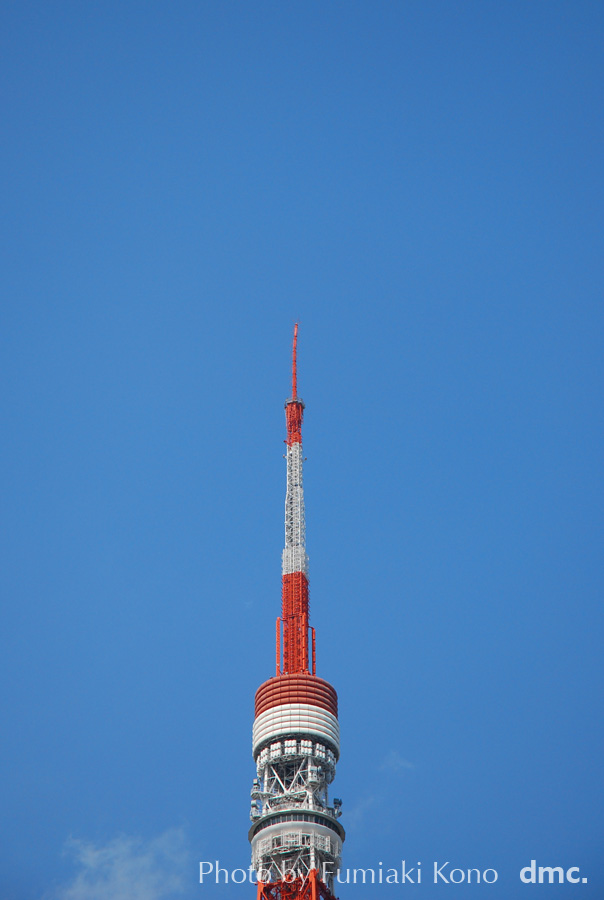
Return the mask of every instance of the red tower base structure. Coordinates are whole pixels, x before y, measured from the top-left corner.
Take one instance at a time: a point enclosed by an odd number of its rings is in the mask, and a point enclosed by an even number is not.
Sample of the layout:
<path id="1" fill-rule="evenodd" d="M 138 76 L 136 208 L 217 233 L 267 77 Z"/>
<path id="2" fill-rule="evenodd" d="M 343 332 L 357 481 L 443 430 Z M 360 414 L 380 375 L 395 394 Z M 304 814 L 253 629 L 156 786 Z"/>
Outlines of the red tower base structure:
<path id="1" fill-rule="evenodd" d="M 306 879 L 298 878 L 271 883 L 257 882 L 257 900 L 337 900 L 320 879 L 317 870 L 312 869 Z"/>

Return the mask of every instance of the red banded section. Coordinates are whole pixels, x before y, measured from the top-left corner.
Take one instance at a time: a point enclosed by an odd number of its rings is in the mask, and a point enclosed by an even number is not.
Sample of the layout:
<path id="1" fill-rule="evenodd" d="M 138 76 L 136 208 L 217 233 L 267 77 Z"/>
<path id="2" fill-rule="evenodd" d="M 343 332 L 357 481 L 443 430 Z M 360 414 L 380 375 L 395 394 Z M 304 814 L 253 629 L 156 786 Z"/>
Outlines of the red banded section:
<path id="1" fill-rule="evenodd" d="M 308 581 L 303 571 L 282 575 L 282 610 L 283 632 L 283 674 L 289 674 L 309 672 L 309 651 L 308 642 L 309 620 L 309 598 Z"/>
<path id="2" fill-rule="evenodd" d="M 286 417 L 287 435 L 286 444 L 290 446 L 295 443 L 302 443 L 301 429 L 302 425 L 304 404 L 301 400 L 294 399 L 286 403 L 285 408 Z"/>
<path id="3" fill-rule="evenodd" d="M 333 714 L 337 719 L 338 707 L 337 694 L 333 686 L 326 681 L 316 676 L 301 673 L 293 675 L 283 675 L 272 678 L 265 682 L 258 688 L 255 698 L 255 717 L 275 707 L 287 704 L 298 703 L 306 704 L 322 708 Z"/>
<path id="4" fill-rule="evenodd" d="M 257 900 L 336 900 L 323 881 L 320 880 L 319 872 L 315 869 L 311 869 L 307 876 L 265 883 L 261 881 L 257 881 Z"/>
<path id="5" fill-rule="evenodd" d="M 266 882 L 257 881 L 257 900 L 337 900 L 320 878 L 317 869 L 311 869 L 307 876 L 303 878 L 299 877 L 265 883 Z"/>

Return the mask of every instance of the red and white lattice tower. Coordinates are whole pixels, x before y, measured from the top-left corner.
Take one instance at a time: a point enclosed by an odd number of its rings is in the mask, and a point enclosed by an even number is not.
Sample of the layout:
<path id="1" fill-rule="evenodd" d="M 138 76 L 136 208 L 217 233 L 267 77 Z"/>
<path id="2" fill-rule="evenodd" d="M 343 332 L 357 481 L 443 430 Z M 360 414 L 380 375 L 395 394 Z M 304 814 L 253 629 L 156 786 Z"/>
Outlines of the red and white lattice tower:
<path id="1" fill-rule="evenodd" d="M 277 620 L 276 653 L 276 676 L 261 684 L 256 693 L 253 732 L 253 755 L 257 769 L 251 792 L 252 800 L 250 838 L 252 853 L 252 865 L 258 876 L 258 900 L 332 900 L 334 874 L 340 866 L 344 830 L 339 823 L 341 800 L 328 801 L 328 786 L 333 780 L 340 749 L 336 690 L 315 674 L 315 631 L 309 625 L 308 559 L 305 546 L 305 516 L 302 473 L 303 459 L 301 430 L 304 406 L 297 394 L 297 324 L 294 329 L 292 395 L 285 403 L 287 431 L 287 486 L 285 506 L 285 546 L 282 557 L 282 615 Z"/>

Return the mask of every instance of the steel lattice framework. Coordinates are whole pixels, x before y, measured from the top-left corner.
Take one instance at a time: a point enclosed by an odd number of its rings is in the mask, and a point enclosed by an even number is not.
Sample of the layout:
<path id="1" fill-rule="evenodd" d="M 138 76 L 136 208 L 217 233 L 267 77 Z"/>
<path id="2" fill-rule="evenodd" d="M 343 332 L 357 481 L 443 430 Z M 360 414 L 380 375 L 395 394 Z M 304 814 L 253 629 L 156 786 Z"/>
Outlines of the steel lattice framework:
<path id="1" fill-rule="evenodd" d="M 306 552 L 303 478 L 302 427 L 304 404 L 297 394 L 297 324 L 294 330 L 292 376 L 292 397 L 285 402 L 287 433 L 287 483 L 285 507 L 285 545 L 282 556 L 282 614 L 277 620 L 276 655 L 276 675 L 260 686 L 256 694 L 253 734 L 253 754 L 257 771 L 252 788 L 251 826 L 249 837 L 252 847 L 252 864 L 258 876 L 258 900 L 333 900 L 333 878 L 340 865 L 345 832 L 339 822 L 341 801 L 336 799 L 330 805 L 328 787 L 334 779 L 340 747 L 336 690 L 327 682 L 315 675 L 315 633 L 309 622 L 308 558 Z"/>

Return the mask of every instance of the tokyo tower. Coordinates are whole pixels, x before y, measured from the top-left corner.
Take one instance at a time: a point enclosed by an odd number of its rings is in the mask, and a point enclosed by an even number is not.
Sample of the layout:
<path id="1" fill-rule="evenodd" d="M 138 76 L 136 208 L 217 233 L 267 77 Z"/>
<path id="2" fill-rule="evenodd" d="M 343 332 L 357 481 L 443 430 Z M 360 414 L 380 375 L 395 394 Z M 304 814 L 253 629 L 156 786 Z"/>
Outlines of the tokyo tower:
<path id="1" fill-rule="evenodd" d="M 287 479 L 285 506 L 285 545 L 282 556 L 282 610 L 276 626 L 276 674 L 256 690 L 252 748 L 257 774 L 251 789 L 251 827 L 249 833 L 253 867 L 258 877 L 257 900 L 333 900 L 334 876 L 340 865 L 345 832 L 338 820 L 341 814 L 341 799 L 329 800 L 328 789 L 334 778 L 340 748 L 337 697 L 334 687 L 316 675 L 315 630 L 309 624 L 308 559 L 305 546 L 305 512 L 303 486 L 302 424 L 304 404 L 297 394 L 297 323 L 293 338 L 292 396 L 285 402 Z"/>

